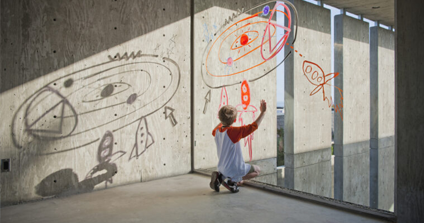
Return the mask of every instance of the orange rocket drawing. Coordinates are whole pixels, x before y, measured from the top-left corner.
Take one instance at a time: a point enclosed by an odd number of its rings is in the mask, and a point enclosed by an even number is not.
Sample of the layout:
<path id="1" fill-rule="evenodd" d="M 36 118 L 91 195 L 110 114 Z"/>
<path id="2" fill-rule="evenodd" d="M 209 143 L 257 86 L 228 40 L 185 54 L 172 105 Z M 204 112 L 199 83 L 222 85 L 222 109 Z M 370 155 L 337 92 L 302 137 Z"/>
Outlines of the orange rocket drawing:
<path id="1" fill-rule="evenodd" d="M 305 60 L 303 64 L 303 70 L 304 74 L 310 83 L 316 86 L 311 92 L 310 95 L 311 96 L 317 93 L 321 90 L 322 90 L 323 96 L 323 100 L 327 99 L 326 98 L 324 87 L 325 83 L 329 85 L 328 82 L 339 75 L 339 73 L 330 73 L 325 75 L 324 72 L 320 66 L 312 62 L 308 61 Z"/>
<path id="2" fill-rule="evenodd" d="M 303 67 L 302 67 L 304 75 L 310 83 L 316 87 L 311 91 L 310 96 L 312 96 L 322 90 L 323 97 L 323 101 L 327 100 L 328 105 L 329 107 L 333 106 L 337 109 L 335 111 L 339 113 L 341 117 L 342 121 L 343 119 L 342 110 L 343 106 L 342 102 L 338 105 L 334 105 L 333 100 L 331 96 L 328 98 L 326 95 L 324 85 L 328 85 L 331 86 L 328 82 L 338 76 L 339 74 L 338 72 L 334 73 L 325 74 L 321 67 L 318 65 L 312 62 L 308 61 L 305 60 L 303 63 Z M 342 100 L 343 100 L 342 90 L 339 88 L 335 86 L 335 87 L 339 92 L 341 99 Z"/>
<path id="3" fill-rule="evenodd" d="M 241 88 L 241 92 L 242 106 L 245 111 L 248 107 L 250 103 L 250 89 L 248 84 L 246 80 L 245 79 L 242 83 Z"/>

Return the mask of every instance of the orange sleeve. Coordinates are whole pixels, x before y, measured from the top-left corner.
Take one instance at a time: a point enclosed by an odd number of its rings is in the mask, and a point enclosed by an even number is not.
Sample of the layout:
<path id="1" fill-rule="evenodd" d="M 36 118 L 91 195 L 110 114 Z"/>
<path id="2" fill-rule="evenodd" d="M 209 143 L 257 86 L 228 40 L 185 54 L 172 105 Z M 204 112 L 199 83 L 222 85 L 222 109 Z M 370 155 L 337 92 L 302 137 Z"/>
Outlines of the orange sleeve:
<path id="1" fill-rule="evenodd" d="M 215 138 L 216 132 L 216 130 L 222 126 L 222 123 L 218 125 L 213 129 L 212 134 Z"/>
<path id="2" fill-rule="evenodd" d="M 258 127 L 257 123 L 255 122 L 254 122 L 251 124 L 239 127 L 230 127 L 227 131 L 227 133 L 229 137 L 232 141 L 234 143 L 238 142 L 241 139 L 246 137 L 255 131 Z"/>

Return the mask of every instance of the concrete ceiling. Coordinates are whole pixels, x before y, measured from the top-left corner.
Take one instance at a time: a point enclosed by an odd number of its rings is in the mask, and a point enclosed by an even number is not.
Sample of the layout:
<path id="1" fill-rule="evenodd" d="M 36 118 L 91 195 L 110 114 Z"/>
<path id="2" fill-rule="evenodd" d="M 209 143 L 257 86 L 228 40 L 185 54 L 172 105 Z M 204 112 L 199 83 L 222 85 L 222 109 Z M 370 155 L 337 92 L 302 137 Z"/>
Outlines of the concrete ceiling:
<path id="1" fill-rule="evenodd" d="M 394 26 L 394 0 L 322 0 L 323 3 L 342 9 L 343 7 L 347 11 L 359 15 L 363 15 L 365 18 L 376 21 L 380 21 L 380 23 L 389 26 Z"/>

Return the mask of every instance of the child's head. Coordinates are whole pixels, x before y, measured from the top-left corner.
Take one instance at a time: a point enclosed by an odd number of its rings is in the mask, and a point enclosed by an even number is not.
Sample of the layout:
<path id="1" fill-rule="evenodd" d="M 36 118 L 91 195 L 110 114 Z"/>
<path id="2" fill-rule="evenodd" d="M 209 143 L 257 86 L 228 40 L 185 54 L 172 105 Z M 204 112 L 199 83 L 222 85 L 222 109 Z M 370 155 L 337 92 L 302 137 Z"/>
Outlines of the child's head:
<path id="1" fill-rule="evenodd" d="M 220 108 L 218 115 L 221 122 L 224 126 L 229 126 L 233 124 L 236 119 L 237 115 L 237 109 L 234 107 L 230 105 L 226 105 Z"/>

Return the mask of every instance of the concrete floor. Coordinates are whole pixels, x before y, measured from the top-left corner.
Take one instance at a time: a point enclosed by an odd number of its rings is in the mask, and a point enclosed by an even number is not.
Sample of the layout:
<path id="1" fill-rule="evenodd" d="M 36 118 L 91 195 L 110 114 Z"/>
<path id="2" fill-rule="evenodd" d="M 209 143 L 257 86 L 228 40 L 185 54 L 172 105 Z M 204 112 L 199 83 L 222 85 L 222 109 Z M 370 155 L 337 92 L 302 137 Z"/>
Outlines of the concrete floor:
<path id="1" fill-rule="evenodd" d="M 304 201 L 272 193 L 246 186 L 242 188 L 239 193 L 233 194 L 221 186 L 221 193 L 216 193 L 209 188 L 209 178 L 198 174 L 188 174 L 180 176 L 142 183 L 122 186 L 94 192 L 66 197 L 62 197 L 1 208 L 1 223 L 15 223 L 79 222 L 101 223 L 110 222 L 200 222 L 281 222 L 332 222 L 336 223 L 347 222 L 386 222 L 367 217 Z"/>

